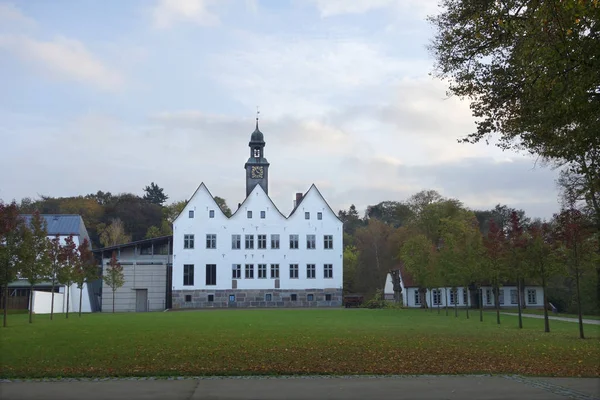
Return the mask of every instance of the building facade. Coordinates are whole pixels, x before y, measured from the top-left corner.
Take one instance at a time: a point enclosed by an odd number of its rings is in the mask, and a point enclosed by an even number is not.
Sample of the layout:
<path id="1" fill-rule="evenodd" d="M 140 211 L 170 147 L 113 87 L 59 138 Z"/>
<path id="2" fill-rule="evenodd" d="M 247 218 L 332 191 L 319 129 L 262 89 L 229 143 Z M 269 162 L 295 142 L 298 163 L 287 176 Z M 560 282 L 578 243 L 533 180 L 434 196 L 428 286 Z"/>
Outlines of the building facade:
<path id="1" fill-rule="evenodd" d="M 249 142 L 250 157 L 244 166 L 246 174 L 246 198 L 230 218 L 223 213 L 204 183 L 200 185 L 173 224 L 173 250 L 172 295 L 173 308 L 238 307 L 301 307 L 340 306 L 342 302 L 343 262 L 343 237 L 342 224 L 314 184 L 305 194 L 297 193 L 293 211 L 287 217 L 279 211 L 268 195 L 268 180 L 269 164 L 265 157 L 265 140 L 257 124 Z"/>

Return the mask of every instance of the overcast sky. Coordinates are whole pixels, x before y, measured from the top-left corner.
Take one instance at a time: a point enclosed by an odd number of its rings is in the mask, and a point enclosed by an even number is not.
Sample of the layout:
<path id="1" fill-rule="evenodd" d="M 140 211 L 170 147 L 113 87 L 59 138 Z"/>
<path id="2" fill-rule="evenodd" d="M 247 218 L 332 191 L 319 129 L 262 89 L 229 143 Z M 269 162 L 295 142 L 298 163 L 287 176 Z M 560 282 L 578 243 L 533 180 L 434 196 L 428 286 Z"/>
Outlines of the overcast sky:
<path id="1" fill-rule="evenodd" d="M 433 60 L 426 48 L 434 33 L 424 17 L 437 11 L 436 0 L 58 0 L 17 0 L 0 2 L 0 199 L 7 201 L 24 197 L 82 195 L 99 191 L 143 193 L 141 189 L 152 181 L 164 188 L 171 201 L 188 199 L 202 181 L 214 195 L 224 197 L 232 208 L 245 198 L 245 174 L 243 166 L 249 154 L 248 142 L 254 127 L 257 104 L 260 108 L 260 127 L 267 143 L 265 154 L 271 164 L 269 193 L 282 212 L 290 212 L 295 192 L 305 192 L 314 182 L 335 211 L 354 203 L 359 209 L 386 200 L 403 200 L 423 189 L 435 189 L 445 196 L 458 198 L 471 208 L 492 208 L 497 202 L 524 209 L 531 217 L 550 217 L 558 208 L 555 171 L 536 165 L 534 159 L 484 144 L 459 144 L 456 140 L 475 130 L 467 101 L 446 97 L 446 84 L 432 77 Z"/>

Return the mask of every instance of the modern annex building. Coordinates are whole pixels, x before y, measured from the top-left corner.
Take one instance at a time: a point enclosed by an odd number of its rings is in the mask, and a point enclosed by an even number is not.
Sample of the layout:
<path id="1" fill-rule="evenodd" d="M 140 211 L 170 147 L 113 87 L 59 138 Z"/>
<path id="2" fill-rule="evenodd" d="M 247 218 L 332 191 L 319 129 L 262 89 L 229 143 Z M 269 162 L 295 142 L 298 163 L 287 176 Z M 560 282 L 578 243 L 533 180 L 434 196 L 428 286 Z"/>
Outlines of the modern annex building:
<path id="1" fill-rule="evenodd" d="M 343 268 L 343 232 L 341 223 L 314 184 L 304 195 L 297 193 L 293 211 L 286 217 L 277 208 L 268 195 L 268 182 L 269 164 L 265 156 L 265 141 L 257 124 L 249 142 L 250 156 L 245 164 L 246 176 L 246 198 L 230 218 L 224 214 L 205 185 L 201 183 L 173 225 L 172 308 L 235 307 L 295 307 L 340 306 L 342 302 Z"/>

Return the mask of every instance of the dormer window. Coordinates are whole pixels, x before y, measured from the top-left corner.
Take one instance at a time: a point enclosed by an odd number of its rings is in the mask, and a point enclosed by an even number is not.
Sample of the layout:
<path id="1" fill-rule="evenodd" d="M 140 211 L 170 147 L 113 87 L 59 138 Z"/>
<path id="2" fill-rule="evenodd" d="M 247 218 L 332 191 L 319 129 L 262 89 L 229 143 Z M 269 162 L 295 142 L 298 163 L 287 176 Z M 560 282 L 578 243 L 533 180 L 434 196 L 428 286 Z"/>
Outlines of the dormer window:
<path id="1" fill-rule="evenodd" d="M 214 218 L 215 213 L 214 210 L 210 210 L 209 213 L 209 218 Z"/>

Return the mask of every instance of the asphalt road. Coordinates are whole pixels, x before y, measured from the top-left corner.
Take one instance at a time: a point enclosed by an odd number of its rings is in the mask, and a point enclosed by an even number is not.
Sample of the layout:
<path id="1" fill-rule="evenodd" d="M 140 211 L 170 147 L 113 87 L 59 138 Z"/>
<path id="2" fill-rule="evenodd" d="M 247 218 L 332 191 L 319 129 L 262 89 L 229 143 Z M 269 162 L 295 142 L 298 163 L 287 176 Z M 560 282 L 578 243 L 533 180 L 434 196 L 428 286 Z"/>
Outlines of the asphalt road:
<path id="1" fill-rule="evenodd" d="M 397 377 L 293 377 L 263 378 L 259 377 L 229 378 L 190 378 L 130 380 L 124 379 L 92 381 L 63 381 L 44 382 L 38 381 L 0 382 L 0 400 L 25 399 L 59 399 L 63 400 L 130 399 L 195 399 L 202 400 L 265 399 L 333 399 L 337 400 L 398 399 L 424 400 L 441 399 L 479 399 L 483 400 L 502 399 L 554 400 L 567 399 L 587 400 L 600 399 L 600 379 L 592 378 L 528 378 L 517 376 L 401 376 Z"/>

